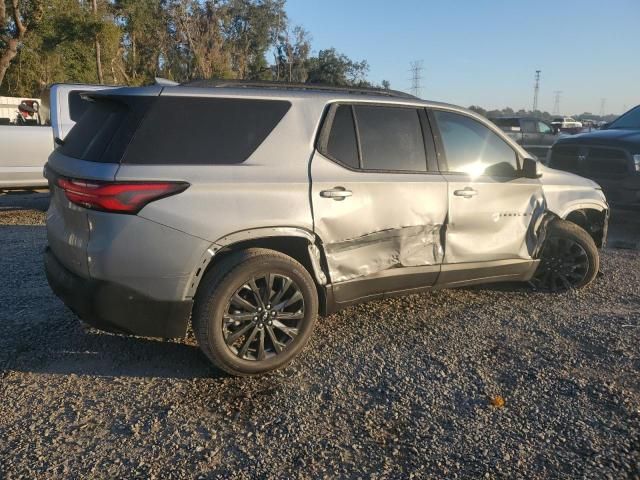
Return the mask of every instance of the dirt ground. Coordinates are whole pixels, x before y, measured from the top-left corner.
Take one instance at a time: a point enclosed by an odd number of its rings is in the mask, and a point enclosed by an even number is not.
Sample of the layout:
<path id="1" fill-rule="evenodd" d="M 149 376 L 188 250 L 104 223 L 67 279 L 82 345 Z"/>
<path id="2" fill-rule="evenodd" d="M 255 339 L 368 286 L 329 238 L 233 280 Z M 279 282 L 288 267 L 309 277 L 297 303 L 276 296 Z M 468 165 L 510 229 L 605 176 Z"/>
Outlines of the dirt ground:
<path id="1" fill-rule="evenodd" d="M 0 195 L 0 270 L 4 276 L 0 284 L 0 478 L 595 478 L 640 478 L 640 212 L 613 212 L 609 247 L 602 252 L 602 274 L 588 290 L 553 295 L 537 292 L 518 284 L 450 290 L 368 303 L 321 319 L 307 350 L 284 371 L 257 378 L 229 378 L 209 365 L 192 338 L 174 342 L 106 334 L 84 326 L 49 290 L 42 268 L 42 251 L 46 243 L 44 215 L 48 200 L 46 193 Z M 504 399 L 504 406 L 491 405 L 498 395 Z"/>

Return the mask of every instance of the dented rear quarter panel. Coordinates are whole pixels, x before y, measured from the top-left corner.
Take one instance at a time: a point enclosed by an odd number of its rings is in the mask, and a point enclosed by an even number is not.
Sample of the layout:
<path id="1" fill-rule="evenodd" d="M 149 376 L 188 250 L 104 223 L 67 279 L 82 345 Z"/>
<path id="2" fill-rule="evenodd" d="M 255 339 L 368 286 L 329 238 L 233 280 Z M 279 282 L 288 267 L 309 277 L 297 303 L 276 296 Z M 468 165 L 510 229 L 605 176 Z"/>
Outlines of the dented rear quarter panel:
<path id="1" fill-rule="evenodd" d="M 226 236 L 245 230 L 273 227 L 296 227 L 312 232 L 313 224 L 309 199 L 309 160 L 314 148 L 315 131 L 322 115 L 325 102 L 310 102 L 304 99 L 276 92 L 272 94 L 251 96 L 246 94 L 229 92 L 215 91 L 215 97 L 275 99 L 280 97 L 292 103 L 291 108 L 267 138 L 244 163 L 233 165 L 161 165 L 154 166 L 122 164 L 117 174 L 117 180 L 134 180 L 138 179 L 186 181 L 191 186 L 179 195 L 166 198 L 149 204 L 138 214 L 143 217 L 174 228 L 214 243 Z M 206 96 L 207 89 L 182 87 L 177 89 L 168 88 L 162 95 Z"/>

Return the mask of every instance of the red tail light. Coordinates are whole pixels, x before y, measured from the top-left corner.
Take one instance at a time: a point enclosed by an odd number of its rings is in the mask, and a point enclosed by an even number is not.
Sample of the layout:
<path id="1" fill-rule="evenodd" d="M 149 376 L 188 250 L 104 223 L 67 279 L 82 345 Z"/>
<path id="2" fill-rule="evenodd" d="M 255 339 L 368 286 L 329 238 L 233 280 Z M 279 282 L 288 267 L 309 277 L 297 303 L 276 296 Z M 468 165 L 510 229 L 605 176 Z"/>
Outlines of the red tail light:
<path id="1" fill-rule="evenodd" d="M 91 209 L 104 211 L 134 214 L 140 211 L 144 206 L 153 201 L 182 192 L 190 185 L 183 182 L 102 182 L 87 180 L 68 179 L 59 177 L 56 184 L 63 189 L 69 201 L 75 204 Z"/>

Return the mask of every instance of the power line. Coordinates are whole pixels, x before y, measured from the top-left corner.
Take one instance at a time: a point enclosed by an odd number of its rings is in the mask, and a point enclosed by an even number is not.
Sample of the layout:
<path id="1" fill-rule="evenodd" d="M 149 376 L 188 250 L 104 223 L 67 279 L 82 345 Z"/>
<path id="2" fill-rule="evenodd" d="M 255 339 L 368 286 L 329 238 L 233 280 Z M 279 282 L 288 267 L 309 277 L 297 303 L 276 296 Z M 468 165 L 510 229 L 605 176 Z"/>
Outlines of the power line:
<path id="1" fill-rule="evenodd" d="M 423 77 L 422 74 L 424 68 L 422 60 L 417 60 L 410 63 L 411 80 L 412 84 L 410 89 L 412 94 L 417 97 L 421 97 L 421 91 L 422 87 L 421 82 Z"/>
<path id="2" fill-rule="evenodd" d="M 560 102 L 562 91 L 554 91 L 554 100 L 553 115 L 559 115 L 560 113 Z"/>
<path id="3" fill-rule="evenodd" d="M 533 106 L 533 110 L 534 112 L 538 110 L 538 100 L 540 84 L 540 78 L 541 70 L 536 70 L 535 76 L 534 95 Z"/>

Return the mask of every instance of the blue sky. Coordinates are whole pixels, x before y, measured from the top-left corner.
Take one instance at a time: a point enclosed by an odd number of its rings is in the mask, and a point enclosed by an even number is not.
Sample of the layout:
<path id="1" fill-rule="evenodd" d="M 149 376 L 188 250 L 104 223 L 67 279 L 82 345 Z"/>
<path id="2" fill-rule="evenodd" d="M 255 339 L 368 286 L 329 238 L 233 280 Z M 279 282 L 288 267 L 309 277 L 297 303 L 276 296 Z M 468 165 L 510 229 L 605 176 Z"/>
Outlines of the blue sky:
<path id="1" fill-rule="evenodd" d="M 489 108 L 513 107 L 531 109 L 535 70 L 542 69 L 539 108 L 551 112 L 554 105 L 554 91 L 561 90 L 561 113 L 572 114 L 588 111 L 598 114 L 604 97 L 606 113 L 619 113 L 640 103 L 640 0 L 396 0 L 392 2 L 379 0 L 287 0 L 287 12 L 292 23 L 301 25 L 310 32 L 314 51 L 332 47 L 356 60 L 366 59 L 370 65 L 369 80 L 378 83 L 387 78 L 394 89 L 407 90 L 411 87 L 410 61 L 420 60 L 424 62 L 422 97 L 468 106 L 474 104 Z"/>

